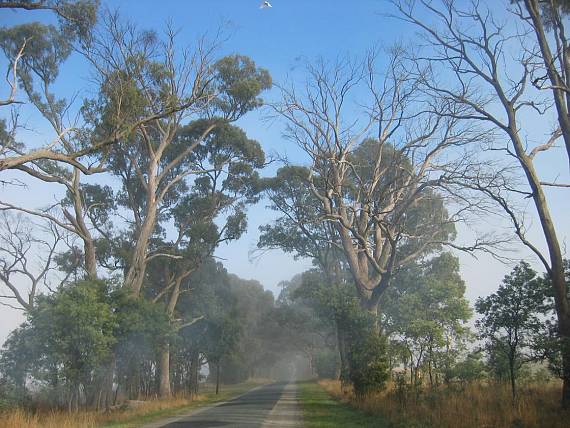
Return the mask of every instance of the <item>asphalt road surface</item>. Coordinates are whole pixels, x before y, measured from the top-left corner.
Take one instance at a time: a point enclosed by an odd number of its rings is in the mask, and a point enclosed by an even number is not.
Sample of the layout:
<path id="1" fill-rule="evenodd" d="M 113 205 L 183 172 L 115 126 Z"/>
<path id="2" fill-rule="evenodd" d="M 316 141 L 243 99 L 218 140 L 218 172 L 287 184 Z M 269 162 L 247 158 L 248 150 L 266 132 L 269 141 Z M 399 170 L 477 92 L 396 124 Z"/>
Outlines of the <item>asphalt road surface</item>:
<path id="1" fill-rule="evenodd" d="M 302 427 L 301 414 L 298 402 L 296 386 L 292 383 L 276 383 L 256 388 L 236 398 L 213 406 L 202 408 L 185 416 L 179 416 L 155 423 L 146 425 L 141 428 L 213 428 L 217 427 L 228 428 L 267 428 L 271 427 L 296 428 Z"/>

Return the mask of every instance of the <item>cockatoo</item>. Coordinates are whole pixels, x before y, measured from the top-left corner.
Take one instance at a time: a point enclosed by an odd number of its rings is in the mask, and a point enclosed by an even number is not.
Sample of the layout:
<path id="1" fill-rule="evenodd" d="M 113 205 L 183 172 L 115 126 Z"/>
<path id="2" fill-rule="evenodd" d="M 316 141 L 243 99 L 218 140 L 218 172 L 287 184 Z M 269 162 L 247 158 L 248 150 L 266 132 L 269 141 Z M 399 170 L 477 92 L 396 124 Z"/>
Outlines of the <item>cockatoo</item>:
<path id="1" fill-rule="evenodd" d="M 271 8 L 272 8 L 272 6 L 269 1 L 263 1 L 260 5 L 260 9 Z"/>

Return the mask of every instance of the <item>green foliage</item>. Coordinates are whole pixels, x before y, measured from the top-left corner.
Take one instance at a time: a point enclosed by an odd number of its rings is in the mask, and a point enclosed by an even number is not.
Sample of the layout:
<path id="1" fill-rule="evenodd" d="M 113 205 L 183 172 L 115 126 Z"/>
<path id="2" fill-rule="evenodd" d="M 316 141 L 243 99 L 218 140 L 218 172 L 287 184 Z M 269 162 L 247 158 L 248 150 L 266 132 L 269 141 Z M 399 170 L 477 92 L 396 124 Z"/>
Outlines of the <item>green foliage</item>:
<path id="1" fill-rule="evenodd" d="M 118 324 L 113 312 L 109 285 L 102 281 L 80 281 L 60 289 L 52 295 L 38 297 L 35 307 L 29 311 L 26 323 L 12 333 L 5 345 L 5 350 L 2 354 L 2 369 L 4 376 L 12 379 L 16 385 L 22 385 L 29 377 L 56 387 L 60 382 L 73 392 L 80 385 L 87 386 L 91 384 L 94 371 L 109 361 L 117 340 L 114 334 Z"/>
<path id="2" fill-rule="evenodd" d="M 46 112 L 53 108 L 53 113 L 58 114 L 62 113 L 66 105 L 64 100 L 56 101 L 54 94 L 46 92 L 44 98 L 44 88 L 47 89 L 50 84 L 54 83 L 59 73 L 59 67 L 70 55 L 72 47 L 67 38 L 59 29 L 52 25 L 45 25 L 37 23 L 23 24 L 13 27 L 0 29 L 0 47 L 7 58 L 15 58 L 18 52 L 25 43 L 25 54 L 22 58 L 18 70 L 18 75 L 20 82 L 31 100 L 42 111 Z"/>
<path id="3" fill-rule="evenodd" d="M 214 364 L 221 363 L 221 380 L 225 383 L 238 383 L 257 373 L 261 375 L 262 371 L 273 362 L 273 356 L 281 347 L 276 338 L 277 324 L 273 316 L 273 296 L 257 282 L 243 280 L 233 275 L 229 275 L 222 265 L 209 257 L 199 269 L 187 279 L 192 292 L 181 295 L 176 311 L 176 317 L 188 319 L 204 316 L 202 320 L 180 330 L 171 345 L 174 373 L 186 371 L 188 362 L 197 352 Z"/>
<path id="4" fill-rule="evenodd" d="M 462 382 L 471 382 L 481 380 L 486 376 L 486 365 L 483 359 L 482 352 L 478 351 L 468 353 L 464 359 L 455 363 L 450 369 L 449 378 L 458 380 Z"/>
<path id="5" fill-rule="evenodd" d="M 310 190 L 308 181 L 309 171 L 306 167 L 288 165 L 279 169 L 275 177 L 263 179 L 263 189 L 271 201 L 270 209 L 281 212 L 283 215 L 277 219 L 274 223 L 260 226 L 260 235 L 257 247 L 262 248 L 278 248 L 288 253 L 292 253 L 295 258 L 304 257 L 312 258 L 321 268 L 326 269 L 333 260 L 340 255 L 340 251 L 334 250 L 326 241 L 332 238 L 330 225 L 319 221 L 320 212 L 319 201 Z"/>
<path id="6" fill-rule="evenodd" d="M 263 69 L 258 69 L 253 61 L 249 57 L 238 55 L 232 55 L 222 58 L 214 64 L 216 84 L 216 90 L 220 95 L 215 102 L 216 106 L 221 112 L 223 117 L 234 120 L 263 104 L 263 100 L 258 95 L 265 90 L 271 88 L 272 82 L 271 77 L 268 71 Z"/>
<path id="7" fill-rule="evenodd" d="M 248 365 L 248 362 L 241 353 L 236 353 L 225 356 L 221 362 L 221 374 L 220 379 L 223 384 L 235 384 L 246 381 L 249 377 L 251 373 L 251 369 Z"/>
<path id="8" fill-rule="evenodd" d="M 68 393 L 75 394 L 81 386 L 88 392 L 97 385 L 96 381 L 107 366 L 116 360 L 118 378 L 122 380 L 124 376 L 145 358 L 154 358 L 157 350 L 171 337 L 169 319 L 159 307 L 143 300 L 132 299 L 124 290 L 115 288 L 105 281 L 89 281 L 83 280 L 64 286 L 49 296 L 39 296 L 34 308 L 29 311 L 26 323 L 12 333 L 4 345 L 0 362 L 2 374 L 14 388 L 24 389 L 27 382 L 34 381 L 43 389 L 56 391 L 51 398 L 60 402 L 65 401 Z"/>
<path id="9" fill-rule="evenodd" d="M 77 1 L 45 1 L 43 6 L 52 10 L 58 15 L 59 25 L 47 25 L 35 22 L 0 28 L 0 47 L 9 61 L 13 60 L 24 46 L 23 55 L 18 64 L 18 77 L 22 86 L 32 102 L 39 108 L 42 114 L 47 114 L 55 117 L 63 112 L 65 105 L 65 100 L 57 101 L 55 95 L 49 92 L 48 88 L 56 79 L 59 73 L 59 67 L 70 55 L 75 42 L 87 43 L 90 38 L 91 31 L 96 22 L 99 0 L 81 0 Z"/>
<path id="10" fill-rule="evenodd" d="M 506 276 L 496 292 L 485 298 L 479 298 L 476 303 L 477 312 L 483 316 L 476 323 L 481 338 L 485 339 L 490 358 L 489 362 L 496 376 L 500 378 L 507 374 L 511 382 L 513 399 L 516 393 L 515 383 L 524 364 L 538 358 L 536 351 L 539 346 L 540 338 L 545 335 L 545 324 L 542 315 L 548 312 L 549 307 L 547 299 L 546 282 L 525 262 L 521 262 L 510 274 Z"/>
<path id="11" fill-rule="evenodd" d="M 56 4 L 58 14 L 62 33 L 71 40 L 76 39 L 85 44 L 90 43 L 91 31 L 97 20 L 97 13 L 100 1 L 98 0 L 78 0 L 66 1 L 58 0 L 51 3 Z"/>
<path id="12" fill-rule="evenodd" d="M 449 380 L 451 375 L 450 371 L 464 342 L 469 339 L 470 332 L 466 324 L 472 314 L 465 296 L 465 284 L 460 275 L 458 258 L 449 253 L 443 253 L 438 256 L 400 271 L 394 279 L 392 288 L 388 290 L 382 313 L 383 325 L 392 339 L 391 349 L 396 359 L 405 362 L 415 370 L 425 367 Z"/>

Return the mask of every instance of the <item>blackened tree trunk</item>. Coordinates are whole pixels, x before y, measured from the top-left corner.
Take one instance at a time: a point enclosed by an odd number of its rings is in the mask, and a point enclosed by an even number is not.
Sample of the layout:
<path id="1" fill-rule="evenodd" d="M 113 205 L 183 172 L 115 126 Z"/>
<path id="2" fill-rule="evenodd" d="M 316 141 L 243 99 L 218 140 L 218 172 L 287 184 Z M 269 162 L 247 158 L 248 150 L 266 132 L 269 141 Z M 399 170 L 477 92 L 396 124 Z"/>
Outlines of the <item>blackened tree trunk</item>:
<path id="1" fill-rule="evenodd" d="M 220 385 L 220 381 L 221 369 L 220 371 L 221 365 L 221 361 L 218 360 L 216 363 L 216 385 L 215 394 L 218 395 L 219 393 Z"/>

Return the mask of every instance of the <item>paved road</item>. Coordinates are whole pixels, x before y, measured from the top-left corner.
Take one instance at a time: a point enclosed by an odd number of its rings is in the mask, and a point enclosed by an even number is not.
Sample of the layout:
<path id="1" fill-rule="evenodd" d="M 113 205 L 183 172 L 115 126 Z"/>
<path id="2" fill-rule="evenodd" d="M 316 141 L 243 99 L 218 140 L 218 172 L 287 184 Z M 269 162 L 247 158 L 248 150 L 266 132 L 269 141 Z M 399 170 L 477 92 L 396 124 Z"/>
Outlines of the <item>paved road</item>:
<path id="1" fill-rule="evenodd" d="M 302 427 L 300 410 L 297 398 L 297 392 L 295 384 L 278 383 L 256 388 L 234 399 L 212 406 L 200 409 L 186 416 L 180 416 L 144 426 L 143 428 L 213 428 L 217 427 L 230 428 L 275 428 L 279 427 L 288 428 L 298 428 Z"/>

